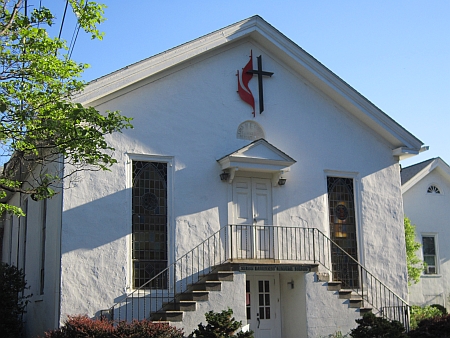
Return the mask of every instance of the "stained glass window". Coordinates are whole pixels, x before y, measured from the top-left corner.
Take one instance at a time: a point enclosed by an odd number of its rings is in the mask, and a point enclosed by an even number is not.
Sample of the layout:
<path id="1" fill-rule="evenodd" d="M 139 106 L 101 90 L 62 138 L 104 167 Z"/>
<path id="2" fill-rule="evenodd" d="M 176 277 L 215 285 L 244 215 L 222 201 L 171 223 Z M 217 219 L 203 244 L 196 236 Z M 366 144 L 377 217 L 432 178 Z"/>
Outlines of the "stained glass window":
<path id="1" fill-rule="evenodd" d="M 132 251 L 134 287 L 137 288 L 142 286 L 167 267 L 167 163 L 137 161 L 133 161 L 132 213 Z M 167 279 L 166 274 L 163 274 L 144 287 L 161 288 L 167 288 Z"/>
<path id="2" fill-rule="evenodd" d="M 332 245 L 333 280 L 341 281 L 347 286 L 356 288 L 359 284 L 358 264 L 340 250 L 337 246 L 341 248 L 352 257 L 356 260 L 358 259 L 357 246 L 357 240 L 354 197 L 354 187 L 352 178 L 328 177 L 327 179 L 330 225 L 330 236 L 332 240 L 338 246 Z"/>

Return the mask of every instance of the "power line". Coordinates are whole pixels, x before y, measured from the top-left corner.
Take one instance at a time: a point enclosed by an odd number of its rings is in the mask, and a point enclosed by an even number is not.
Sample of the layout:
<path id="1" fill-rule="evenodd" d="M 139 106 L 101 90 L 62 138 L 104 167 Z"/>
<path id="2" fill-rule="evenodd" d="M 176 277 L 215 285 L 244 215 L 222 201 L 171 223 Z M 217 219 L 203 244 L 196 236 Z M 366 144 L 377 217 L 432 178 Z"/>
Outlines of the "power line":
<path id="1" fill-rule="evenodd" d="M 68 2 L 70 1 L 66 0 L 66 3 L 64 12 L 62 20 L 60 29 L 58 37 L 59 40 L 61 37 L 62 31 L 65 20 L 66 12 L 67 12 L 68 4 Z"/>
<path id="2" fill-rule="evenodd" d="M 74 30 L 74 34 L 72 35 L 72 39 L 69 48 L 69 59 L 70 59 L 74 49 L 81 26 L 78 20 L 77 19 L 77 23 Z M 86 1 L 85 5 L 85 9 L 88 5 L 88 1 Z"/>
<path id="3" fill-rule="evenodd" d="M 71 41 L 69 45 L 68 53 L 69 55 L 69 59 L 70 59 L 73 52 L 74 48 L 78 35 L 79 29 L 80 31 L 80 26 L 78 22 L 78 20 L 75 26 L 74 32 L 72 35 Z M 60 29 L 58 39 L 60 39 L 62 34 L 63 26 L 65 22 L 65 19 L 69 2 L 70 1 L 66 0 L 66 3 L 64 11 Z"/>
<path id="4" fill-rule="evenodd" d="M 77 23 L 76 28 L 75 26 L 74 34 L 72 36 L 71 45 L 70 43 L 69 50 L 69 59 L 70 59 L 75 46 L 76 41 L 78 36 L 79 31 L 81 27 L 80 24 Z"/>

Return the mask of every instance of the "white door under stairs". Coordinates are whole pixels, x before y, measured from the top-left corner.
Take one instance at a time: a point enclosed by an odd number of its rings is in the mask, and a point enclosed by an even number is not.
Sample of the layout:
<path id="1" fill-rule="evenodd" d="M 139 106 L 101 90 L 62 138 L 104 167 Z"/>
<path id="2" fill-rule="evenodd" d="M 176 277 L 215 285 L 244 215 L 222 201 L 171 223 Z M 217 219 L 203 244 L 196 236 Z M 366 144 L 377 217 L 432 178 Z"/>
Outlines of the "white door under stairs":
<path id="1" fill-rule="evenodd" d="M 279 296 L 279 290 L 278 275 L 247 275 L 246 282 L 246 297 L 247 319 L 247 323 L 250 324 L 250 329 L 254 331 L 254 338 L 273 338 L 281 336 Z"/>

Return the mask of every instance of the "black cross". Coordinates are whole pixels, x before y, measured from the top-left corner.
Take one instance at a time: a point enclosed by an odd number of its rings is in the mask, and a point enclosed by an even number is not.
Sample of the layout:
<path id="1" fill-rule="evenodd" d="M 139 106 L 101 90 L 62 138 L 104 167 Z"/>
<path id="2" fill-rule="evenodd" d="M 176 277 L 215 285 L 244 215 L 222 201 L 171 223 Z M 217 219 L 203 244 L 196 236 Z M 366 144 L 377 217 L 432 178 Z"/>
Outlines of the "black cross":
<path id="1" fill-rule="evenodd" d="M 257 70 L 253 70 L 247 71 L 247 73 L 252 74 L 257 74 L 258 78 L 259 99 L 259 102 L 260 114 L 262 113 L 264 109 L 263 94 L 263 77 L 261 76 L 268 76 L 270 77 L 275 73 L 271 72 L 263 71 L 262 68 L 262 57 L 261 55 L 257 57 L 257 63 L 258 67 Z"/>

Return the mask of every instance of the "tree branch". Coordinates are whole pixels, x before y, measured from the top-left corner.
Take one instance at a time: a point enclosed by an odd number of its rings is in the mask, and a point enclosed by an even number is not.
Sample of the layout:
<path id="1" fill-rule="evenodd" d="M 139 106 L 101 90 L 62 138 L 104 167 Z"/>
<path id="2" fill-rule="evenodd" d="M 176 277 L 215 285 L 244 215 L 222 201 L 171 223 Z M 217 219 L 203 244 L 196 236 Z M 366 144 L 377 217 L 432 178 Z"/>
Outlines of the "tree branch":
<path id="1" fill-rule="evenodd" d="M 13 9 L 10 19 L 3 29 L 0 33 L 1 36 L 5 35 L 5 33 L 11 26 L 17 14 L 22 2 L 22 0 L 18 0 Z"/>

